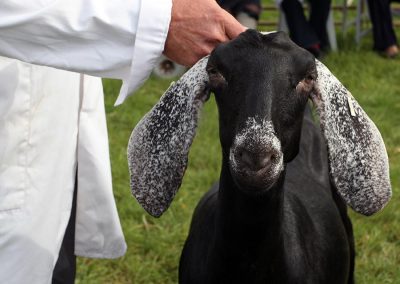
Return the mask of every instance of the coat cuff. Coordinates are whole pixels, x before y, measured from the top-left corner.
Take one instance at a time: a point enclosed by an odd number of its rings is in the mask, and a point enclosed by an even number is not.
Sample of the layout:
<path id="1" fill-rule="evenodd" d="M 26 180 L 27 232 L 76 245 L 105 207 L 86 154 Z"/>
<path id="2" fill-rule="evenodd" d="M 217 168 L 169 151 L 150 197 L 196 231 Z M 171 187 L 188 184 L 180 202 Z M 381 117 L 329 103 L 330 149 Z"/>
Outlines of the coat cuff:
<path id="1" fill-rule="evenodd" d="M 137 89 L 144 83 L 151 73 L 159 57 L 163 51 L 168 31 L 171 18 L 172 0 L 142 0 L 138 24 L 138 27 L 135 40 L 133 55 L 129 77 L 123 80 L 123 83 L 118 97 L 114 105 L 120 105 L 131 93 Z"/>

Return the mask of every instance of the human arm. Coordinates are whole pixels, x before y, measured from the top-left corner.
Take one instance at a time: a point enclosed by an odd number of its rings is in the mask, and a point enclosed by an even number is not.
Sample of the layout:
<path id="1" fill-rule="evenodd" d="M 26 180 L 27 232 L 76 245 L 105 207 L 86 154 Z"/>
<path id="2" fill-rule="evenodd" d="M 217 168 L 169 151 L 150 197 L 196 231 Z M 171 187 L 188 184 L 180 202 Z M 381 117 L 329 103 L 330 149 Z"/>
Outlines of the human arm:
<path id="1" fill-rule="evenodd" d="M 211 50 L 218 42 L 228 40 L 228 36 L 214 40 L 214 32 L 209 31 L 215 28 L 207 24 L 207 28 L 197 25 L 204 19 L 215 14 L 206 10 L 214 11 L 218 9 L 211 0 L 195 1 L 187 8 L 188 0 L 174 0 L 173 14 L 178 11 L 183 12 L 186 8 L 191 16 L 182 18 L 173 16 L 170 24 L 172 4 L 172 0 L 117 0 L 113 1 L 103 0 L 56 0 L 30 1 L 6 0 L 0 2 L 0 55 L 18 59 L 26 62 L 103 77 L 114 78 L 124 80 L 117 103 L 122 103 L 126 96 L 140 86 L 147 78 L 163 50 L 165 44 L 165 54 L 174 58 L 182 58 L 194 54 L 187 63 L 191 64 Z M 205 42 L 211 42 L 200 52 L 196 52 L 194 45 L 201 45 Z M 193 27 L 197 27 L 201 31 L 197 33 L 197 37 L 192 36 Z M 225 25 L 219 25 L 217 29 L 225 29 Z M 224 19 L 217 19 L 223 22 L 228 18 L 226 14 Z M 192 40 L 180 40 L 191 36 Z M 175 26 L 174 21 L 180 23 Z"/>

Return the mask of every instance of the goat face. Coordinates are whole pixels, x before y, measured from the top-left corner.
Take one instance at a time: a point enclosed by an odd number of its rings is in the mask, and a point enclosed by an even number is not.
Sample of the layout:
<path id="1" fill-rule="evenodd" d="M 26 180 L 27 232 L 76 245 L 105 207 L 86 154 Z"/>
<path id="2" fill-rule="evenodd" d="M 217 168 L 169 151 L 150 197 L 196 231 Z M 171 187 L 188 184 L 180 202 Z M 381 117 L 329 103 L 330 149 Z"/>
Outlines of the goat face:
<path id="1" fill-rule="evenodd" d="M 283 170 L 283 163 L 292 160 L 298 153 L 303 113 L 308 98 L 313 88 L 317 73 L 314 57 L 308 52 L 294 44 L 285 33 L 278 33 L 263 35 L 249 29 L 232 42 L 218 46 L 211 55 L 207 67 L 211 88 L 216 95 L 220 118 L 220 137 L 225 157 L 228 157 L 231 173 L 239 187 L 253 193 L 267 190 L 275 183 Z"/>

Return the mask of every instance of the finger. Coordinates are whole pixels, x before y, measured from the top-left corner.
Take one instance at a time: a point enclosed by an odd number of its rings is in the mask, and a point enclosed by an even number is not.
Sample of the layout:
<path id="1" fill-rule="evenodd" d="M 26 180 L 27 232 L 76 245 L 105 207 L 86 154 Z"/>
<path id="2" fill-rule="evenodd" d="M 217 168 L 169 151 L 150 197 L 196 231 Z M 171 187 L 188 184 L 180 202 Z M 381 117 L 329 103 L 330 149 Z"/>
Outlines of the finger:
<path id="1" fill-rule="evenodd" d="M 210 54 L 211 52 L 215 47 L 218 43 L 212 44 L 208 43 L 204 43 L 198 51 L 198 52 L 192 54 L 186 58 L 185 66 L 190 67 L 197 63 L 199 60 L 206 56 Z"/>
<path id="2" fill-rule="evenodd" d="M 233 16 L 226 12 L 225 11 L 224 23 L 225 31 L 228 38 L 231 39 L 235 38 L 241 33 L 248 29 L 247 28 L 240 24 Z"/>
<path id="3" fill-rule="evenodd" d="M 213 50 L 218 44 L 223 43 L 230 40 L 230 38 L 222 31 L 221 30 L 214 32 L 216 33 L 215 37 L 211 38 L 207 40 L 206 39 L 206 43 L 211 50 Z"/>

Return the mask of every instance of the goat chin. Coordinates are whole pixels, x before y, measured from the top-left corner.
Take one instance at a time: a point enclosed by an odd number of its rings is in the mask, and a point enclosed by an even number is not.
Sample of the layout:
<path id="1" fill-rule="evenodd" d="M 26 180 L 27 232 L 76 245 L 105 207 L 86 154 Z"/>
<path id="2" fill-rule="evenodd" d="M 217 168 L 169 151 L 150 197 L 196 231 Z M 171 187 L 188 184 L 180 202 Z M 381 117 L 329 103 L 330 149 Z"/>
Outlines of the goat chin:
<path id="1" fill-rule="evenodd" d="M 232 168 L 231 166 L 230 170 L 233 180 L 237 186 L 240 191 L 246 194 L 253 195 L 258 195 L 266 193 L 272 188 L 276 185 L 283 173 L 283 168 L 278 172 L 276 171 L 272 173 L 271 169 L 264 168 L 257 171 L 244 170 L 238 171 Z"/>

